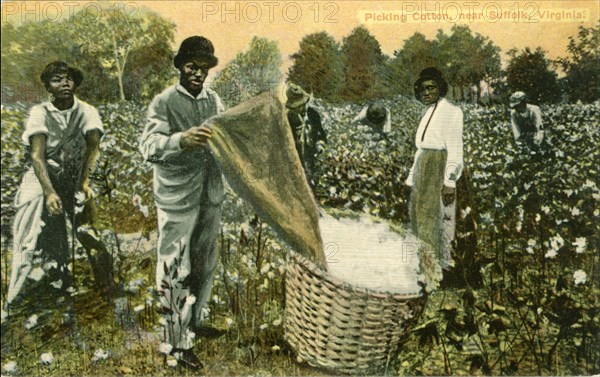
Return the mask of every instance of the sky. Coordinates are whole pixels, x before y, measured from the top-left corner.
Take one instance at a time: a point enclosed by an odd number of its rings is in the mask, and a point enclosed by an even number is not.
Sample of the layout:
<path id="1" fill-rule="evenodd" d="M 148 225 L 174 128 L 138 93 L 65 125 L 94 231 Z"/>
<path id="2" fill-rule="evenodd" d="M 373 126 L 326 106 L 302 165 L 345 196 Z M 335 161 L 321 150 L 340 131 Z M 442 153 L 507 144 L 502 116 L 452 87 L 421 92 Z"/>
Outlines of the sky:
<path id="1" fill-rule="evenodd" d="M 429 39 L 433 39 L 440 28 L 447 34 L 454 24 L 466 24 L 475 32 L 491 38 L 502 50 L 502 58 L 506 60 L 506 52 L 513 48 L 521 49 L 542 47 L 552 60 L 567 54 L 568 37 L 576 35 L 579 25 L 593 26 L 599 18 L 599 1 L 580 1 L 427 1 L 306 1 L 204 2 L 186 1 L 164 2 L 146 1 L 137 3 L 157 12 L 173 21 L 177 26 L 174 50 L 186 36 L 203 35 L 212 40 L 218 55 L 224 63 L 233 59 L 238 52 L 244 50 L 253 36 L 263 36 L 277 41 L 284 60 L 284 72 L 291 64 L 290 55 L 298 51 L 300 39 L 307 34 L 326 30 L 339 42 L 357 26 L 363 24 L 380 43 L 384 53 L 390 55 L 402 47 L 404 41 L 416 32 L 422 33 Z"/>
<path id="2" fill-rule="evenodd" d="M 283 58 L 282 72 L 286 72 L 292 62 L 289 56 L 298 51 L 301 38 L 310 33 L 326 31 L 340 43 L 357 26 L 364 25 L 380 43 L 384 54 L 391 55 L 402 46 L 404 41 L 417 31 L 432 40 L 440 29 L 448 33 L 454 24 L 468 25 L 472 31 L 488 37 L 502 49 L 502 59 L 506 61 L 506 52 L 513 48 L 521 49 L 542 47 L 551 60 L 567 55 L 568 37 L 576 35 L 580 25 L 593 26 L 598 22 L 600 2 L 593 0 L 569 1 L 351 1 L 289 1 L 285 0 L 243 1 L 119 1 L 102 0 L 102 7 L 121 7 L 133 15 L 143 7 L 156 12 L 177 25 L 173 50 L 177 49 L 182 40 L 191 35 L 202 35 L 210 39 L 214 44 L 221 68 L 247 47 L 253 36 L 265 37 L 277 41 Z M 69 12 L 80 10 L 96 11 L 99 1 L 2 1 L 2 21 L 18 23 L 23 20 L 50 18 L 57 19 L 68 17 Z"/>

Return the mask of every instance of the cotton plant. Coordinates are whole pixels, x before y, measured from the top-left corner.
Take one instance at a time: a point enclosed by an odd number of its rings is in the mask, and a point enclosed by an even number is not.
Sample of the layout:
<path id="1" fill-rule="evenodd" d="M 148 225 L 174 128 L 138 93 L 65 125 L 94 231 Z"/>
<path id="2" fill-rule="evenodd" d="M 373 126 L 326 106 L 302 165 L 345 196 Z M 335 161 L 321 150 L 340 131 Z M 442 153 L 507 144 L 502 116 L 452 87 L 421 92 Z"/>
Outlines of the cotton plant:
<path id="1" fill-rule="evenodd" d="M 195 337 L 195 333 L 189 330 L 182 331 L 181 324 L 189 322 L 193 314 L 193 306 L 196 301 L 196 297 L 189 292 L 188 280 L 190 272 L 182 263 L 184 254 L 186 251 L 186 246 L 184 242 L 180 240 L 179 245 L 180 251 L 178 257 L 172 258 L 168 264 L 166 260 L 162 267 L 165 273 L 164 277 L 160 283 L 162 290 L 159 291 L 160 303 L 160 312 L 163 316 L 165 320 L 165 334 L 173 343 L 178 342 L 192 343 Z"/>
<path id="2" fill-rule="evenodd" d="M 18 368 L 17 367 L 17 363 L 14 361 L 9 361 L 2 366 L 2 371 L 8 375 L 12 375 L 16 373 Z"/>

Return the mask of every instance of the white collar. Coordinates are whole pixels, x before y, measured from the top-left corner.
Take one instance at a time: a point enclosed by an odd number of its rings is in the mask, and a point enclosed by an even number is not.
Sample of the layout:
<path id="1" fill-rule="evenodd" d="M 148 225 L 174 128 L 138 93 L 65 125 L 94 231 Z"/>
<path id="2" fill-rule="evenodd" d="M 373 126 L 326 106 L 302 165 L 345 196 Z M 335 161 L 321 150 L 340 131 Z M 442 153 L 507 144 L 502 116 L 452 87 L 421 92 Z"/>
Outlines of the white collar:
<path id="1" fill-rule="evenodd" d="M 179 82 L 176 86 L 176 89 L 183 94 L 197 100 L 198 99 L 204 99 L 208 98 L 208 94 L 204 85 L 203 86 L 201 92 L 195 97 L 190 94 Z"/>
<path id="2" fill-rule="evenodd" d="M 79 105 L 79 101 L 78 101 L 77 97 L 73 96 L 74 100 L 73 106 L 67 109 L 63 110 L 61 110 L 55 107 L 55 106 L 51 101 L 47 102 L 47 103 L 46 107 L 48 111 L 53 112 L 57 112 L 62 113 L 71 112 L 76 109 Z"/>

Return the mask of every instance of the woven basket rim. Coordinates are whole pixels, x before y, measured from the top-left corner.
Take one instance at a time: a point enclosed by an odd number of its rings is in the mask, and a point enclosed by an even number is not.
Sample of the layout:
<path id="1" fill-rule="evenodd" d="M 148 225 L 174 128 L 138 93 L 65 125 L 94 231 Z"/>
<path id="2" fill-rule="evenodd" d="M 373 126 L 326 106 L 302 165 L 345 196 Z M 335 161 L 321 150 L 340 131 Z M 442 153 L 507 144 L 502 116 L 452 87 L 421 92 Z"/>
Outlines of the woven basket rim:
<path id="1" fill-rule="evenodd" d="M 343 290 L 377 299 L 388 298 L 392 298 L 398 300 L 408 300 L 422 298 L 425 296 L 422 288 L 421 293 L 410 294 L 406 293 L 393 293 L 385 291 L 380 291 L 362 287 L 359 287 L 335 277 L 319 267 L 312 261 L 295 252 L 291 251 L 289 255 L 300 266 L 309 272 L 320 277 L 322 279 L 327 281 Z"/>

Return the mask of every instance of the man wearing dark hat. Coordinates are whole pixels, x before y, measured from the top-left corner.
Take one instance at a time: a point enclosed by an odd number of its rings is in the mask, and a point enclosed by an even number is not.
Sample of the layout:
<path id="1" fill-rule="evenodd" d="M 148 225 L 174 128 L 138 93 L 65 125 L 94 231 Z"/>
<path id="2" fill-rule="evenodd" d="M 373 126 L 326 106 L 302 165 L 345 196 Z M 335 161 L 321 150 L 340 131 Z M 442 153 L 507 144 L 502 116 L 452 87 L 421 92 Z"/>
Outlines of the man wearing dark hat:
<path id="1" fill-rule="evenodd" d="M 417 149 L 413 165 L 405 182 L 411 189 L 409 212 L 411 226 L 415 235 L 432 246 L 439 256 L 441 267 L 445 269 L 455 265 L 451 253 L 451 242 L 454 238 L 455 224 L 455 214 L 456 184 L 463 170 L 463 114 L 461 109 L 444 98 L 448 88 L 447 83 L 436 68 L 431 67 L 423 70 L 414 85 L 415 97 L 427 106 L 418 127 L 415 140 Z"/>
<path id="2" fill-rule="evenodd" d="M 9 306 L 21 291 L 28 278 L 47 282 L 50 289 L 66 290 L 70 287 L 72 279 L 68 271 L 69 247 L 66 220 L 67 216 L 77 230 L 83 221 L 82 214 L 75 215 L 75 207 L 90 203 L 93 193 L 90 187 L 90 173 L 93 169 L 99 153 L 99 142 L 104 131 L 98 111 L 92 106 L 78 99 L 74 94 L 83 79 L 82 72 L 61 61 L 56 61 L 47 65 L 41 75 L 41 81 L 51 96 L 51 100 L 32 107 L 22 137 L 23 143 L 27 146 L 31 159 L 31 166 L 25 174 L 15 198 L 16 211 L 13 228 L 14 243 L 11 278 L 6 301 Z M 42 296 L 46 290 L 35 290 Z"/>
<path id="3" fill-rule="evenodd" d="M 361 124 L 369 127 L 376 133 L 384 135 L 388 134 L 391 130 L 391 114 L 389 109 L 378 103 L 374 103 L 369 105 L 364 106 L 361 111 L 351 122 L 353 124 Z"/>
<path id="4" fill-rule="evenodd" d="M 224 198 L 223 182 L 219 163 L 207 144 L 212 132 L 202 123 L 210 117 L 224 111 L 223 105 L 217 93 L 206 87 L 205 81 L 210 69 L 217 65 L 218 61 L 214 54 L 214 47 L 208 39 L 199 36 L 184 39 L 173 63 L 180 73 L 179 83 L 168 88 L 154 98 L 148 109 L 147 123 L 141 139 L 141 150 L 146 160 L 154 164 L 154 194 L 157 210 L 159 236 L 157 248 L 157 259 L 156 282 L 164 311 L 166 340 L 172 347 L 172 354 L 183 364 L 196 370 L 202 366 L 192 351 L 195 335 L 203 329 L 204 309 L 211 292 L 214 272 L 217 262 L 216 242 L 220 229 L 221 204 Z"/>
<path id="5" fill-rule="evenodd" d="M 542 128 L 542 118 L 540 108 L 537 106 L 527 103 L 526 94 L 520 90 L 511 95 L 509 102 L 511 109 L 511 125 L 515 141 L 517 142 L 521 142 L 530 147 L 540 147 L 544 137 L 544 132 Z"/>
<path id="6" fill-rule="evenodd" d="M 319 141 L 326 142 L 326 134 L 322 126 L 320 114 L 314 106 L 310 104 L 310 95 L 301 88 L 294 84 L 290 84 L 286 92 L 287 98 L 286 107 L 288 110 L 287 116 L 294 138 L 296 148 L 306 175 L 312 188 L 318 180 L 316 173 L 316 158 L 318 154 L 318 149 L 317 145 Z"/>

